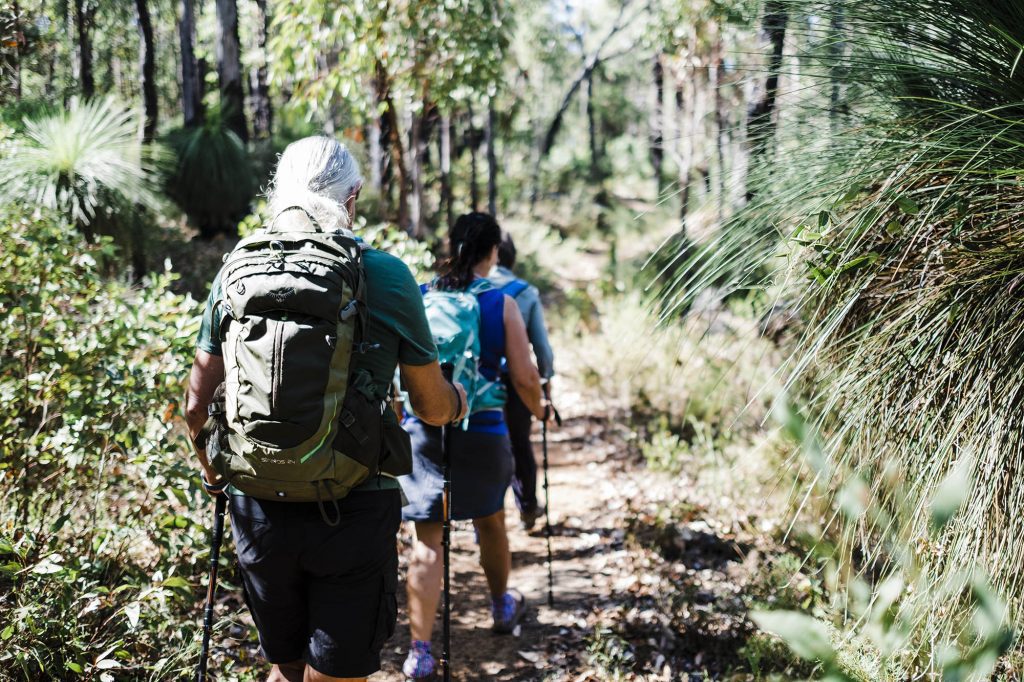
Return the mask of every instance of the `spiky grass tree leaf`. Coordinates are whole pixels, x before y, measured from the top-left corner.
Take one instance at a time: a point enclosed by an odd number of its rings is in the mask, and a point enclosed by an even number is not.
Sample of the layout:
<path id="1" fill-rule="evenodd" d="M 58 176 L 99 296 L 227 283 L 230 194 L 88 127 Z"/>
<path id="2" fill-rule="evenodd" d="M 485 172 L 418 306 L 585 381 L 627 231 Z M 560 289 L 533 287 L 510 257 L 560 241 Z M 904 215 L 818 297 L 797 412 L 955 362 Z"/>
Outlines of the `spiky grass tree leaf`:
<path id="1" fill-rule="evenodd" d="M 668 313 L 686 310 L 688 301 L 710 289 L 725 292 L 772 285 L 802 323 L 785 386 L 821 418 L 815 469 L 862 476 L 885 513 L 868 513 L 844 539 L 846 556 L 859 555 L 865 564 L 889 569 L 912 553 L 932 586 L 952 584 L 981 560 L 992 577 L 992 592 L 1009 596 L 1008 622 L 1023 626 L 1024 490 L 1014 474 L 1024 468 L 1024 297 L 1024 236 L 1019 227 L 1024 208 L 1024 71 L 1018 64 L 1024 37 L 1024 3 L 1014 0 L 862 0 L 855 2 L 792 0 L 791 15 L 815 20 L 790 22 L 794 43 L 810 46 L 801 59 L 801 78 L 821 85 L 808 88 L 800 122 L 780 127 L 778 164 L 752 175 L 756 197 L 708 242 L 689 245 L 664 293 Z M 917 589 L 900 599 L 915 617 L 909 646 L 937 652 L 949 641 L 957 656 L 981 623 L 972 623 L 970 589 L 960 581 L 956 589 Z M 948 473 L 964 451 L 975 453 L 974 480 L 964 504 L 962 482 L 948 482 Z M 843 117 L 814 116 L 835 85 L 850 94 Z M 907 678 L 940 674 L 944 664 L 937 653 L 909 663 Z M 823 210 L 832 212 L 827 228 L 794 237 L 796 225 L 814 226 Z M 833 11 L 843 8 L 842 35 L 833 35 Z M 840 53 L 830 48 L 838 39 L 848 48 Z"/>
<path id="2" fill-rule="evenodd" d="M 137 114 L 116 104 L 111 98 L 84 102 L 74 99 L 67 110 L 25 121 L 25 132 L 16 138 L 0 159 L 0 203 L 34 206 L 57 211 L 73 223 L 87 229 L 95 222 L 137 204 L 155 208 L 158 202 L 154 187 L 152 169 L 137 138 L 139 122 Z"/>

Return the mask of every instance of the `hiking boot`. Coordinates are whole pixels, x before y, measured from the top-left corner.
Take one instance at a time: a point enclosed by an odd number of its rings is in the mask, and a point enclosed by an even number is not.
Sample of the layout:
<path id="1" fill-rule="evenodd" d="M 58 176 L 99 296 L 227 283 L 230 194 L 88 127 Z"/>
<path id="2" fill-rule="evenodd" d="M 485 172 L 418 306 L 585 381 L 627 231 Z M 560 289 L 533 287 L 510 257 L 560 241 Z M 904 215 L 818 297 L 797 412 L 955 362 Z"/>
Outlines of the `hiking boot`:
<path id="1" fill-rule="evenodd" d="M 404 663 L 402 669 L 407 681 L 431 680 L 435 679 L 436 660 L 431 654 L 431 646 L 429 642 L 413 640 L 407 658 Z"/>
<path id="2" fill-rule="evenodd" d="M 492 601 L 492 613 L 493 619 L 492 632 L 499 634 L 507 634 L 512 633 L 527 611 L 527 603 L 525 597 L 517 591 L 507 591 L 500 600 Z"/>
<path id="3" fill-rule="evenodd" d="M 541 505 L 536 505 L 531 509 L 521 511 L 521 519 L 523 531 L 531 531 L 534 527 L 538 519 L 545 515 L 545 507 Z"/>

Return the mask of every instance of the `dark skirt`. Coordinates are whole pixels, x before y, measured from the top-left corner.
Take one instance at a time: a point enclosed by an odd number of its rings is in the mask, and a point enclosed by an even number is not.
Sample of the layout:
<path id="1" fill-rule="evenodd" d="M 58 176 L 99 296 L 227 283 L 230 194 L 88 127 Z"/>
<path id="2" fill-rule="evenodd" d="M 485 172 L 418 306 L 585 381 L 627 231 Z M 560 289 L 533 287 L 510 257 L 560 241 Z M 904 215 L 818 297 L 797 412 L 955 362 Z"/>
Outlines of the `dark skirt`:
<path id="1" fill-rule="evenodd" d="M 474 519 L 489 516 L 503 509 L 505 496 L 515 468 L 508 435 L 467 431 L 454 428 L 452 437 L 451 469 L 452 483 L 451 490 L 452 518 L 458 520 Z M 417 419 L 410 419 L 403 425 L 411 437 L 413 457 L 413 473 L 398 479 L 409 502 L 403 509 L 403 519 L 413 521 L 441 521 L 443 485 L 441 428 L 425 424 Z"/>

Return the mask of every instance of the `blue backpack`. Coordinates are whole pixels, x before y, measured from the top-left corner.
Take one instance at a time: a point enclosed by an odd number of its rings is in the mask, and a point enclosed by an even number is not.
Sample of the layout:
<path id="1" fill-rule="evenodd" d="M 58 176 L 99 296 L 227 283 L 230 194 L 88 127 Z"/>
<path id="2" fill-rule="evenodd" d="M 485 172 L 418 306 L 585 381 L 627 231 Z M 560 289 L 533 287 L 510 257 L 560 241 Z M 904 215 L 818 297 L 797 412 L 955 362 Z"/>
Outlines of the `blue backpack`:
<path id="1" fill-rule="evenodd" d="M 447 291 L 428 286 L 424 290 L 423 300 L 428 322 L 433 336 L 440 364 L 450 363 L 454 366 L 453 379 L 466 388 L 468 404 L 468 415 L 487 410 L 502 409 L 508 393 L 499 378 L 489 379 L 481 372 L 481 312 L 477 294 L 494 289 L 492 283 L 485 279 L 478 279 L 466 291 Z"/>

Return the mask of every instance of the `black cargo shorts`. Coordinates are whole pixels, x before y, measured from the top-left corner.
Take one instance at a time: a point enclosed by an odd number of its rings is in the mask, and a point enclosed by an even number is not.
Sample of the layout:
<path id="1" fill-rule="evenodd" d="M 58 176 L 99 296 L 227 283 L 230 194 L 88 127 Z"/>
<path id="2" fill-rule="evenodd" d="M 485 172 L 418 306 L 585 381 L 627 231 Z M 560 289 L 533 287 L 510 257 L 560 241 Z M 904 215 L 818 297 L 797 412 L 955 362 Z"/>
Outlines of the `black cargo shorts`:
<path id="1" fill-rule="evenodd" d="M 396 536 L 400 522 L 401 498 L 398 490 L 355 492 L 338 501 L 341 513 L 338 526 L 327 525 L 317 503 L 266 501 L 240 495 L 230 495 L 231 523 L 248 605 L 257 628 L 264 657 L 272 663 L 290 663 L 301 659 L 320 673 L 337 677 L 364 677 L 380 670 L 380 653 L 386 640 L 393 634 L 396 622 L 397 556 Z"/>

